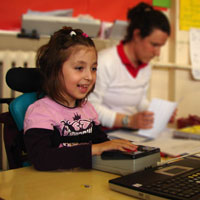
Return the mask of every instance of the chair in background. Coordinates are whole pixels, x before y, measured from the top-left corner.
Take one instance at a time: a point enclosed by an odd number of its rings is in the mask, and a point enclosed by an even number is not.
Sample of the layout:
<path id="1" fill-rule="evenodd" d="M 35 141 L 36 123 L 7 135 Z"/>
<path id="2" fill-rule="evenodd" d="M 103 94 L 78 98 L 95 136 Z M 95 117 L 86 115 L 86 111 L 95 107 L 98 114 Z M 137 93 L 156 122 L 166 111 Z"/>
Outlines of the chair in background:
<path id="1" fill-rule="evenodd" d="M 3 113 L 0 114 L 0 123 L 5 124 L 3 129 L 5 148 L 9 165 L 9 169 L 13 169 L 25 166 L 27 165 L 28 158 L 27 157 L 26 150 L 23 139 L 23 123 L 26 110 L 30 104 L 37 100 L 37 94 L 36 92 L 40 86 L 41 82 L 40 83 L 41 78 L 39 72 L 37 68 L 23 68 L 20 67 L 16 68 L 12 68 L 7 72 L 6 77 L 6 82 L 9 87 L 13 90 L 24 93 L 18 97 L 14 99 L 1 99 L 1 103 L 7 103 L 9 107 L 9 112 Z"/>

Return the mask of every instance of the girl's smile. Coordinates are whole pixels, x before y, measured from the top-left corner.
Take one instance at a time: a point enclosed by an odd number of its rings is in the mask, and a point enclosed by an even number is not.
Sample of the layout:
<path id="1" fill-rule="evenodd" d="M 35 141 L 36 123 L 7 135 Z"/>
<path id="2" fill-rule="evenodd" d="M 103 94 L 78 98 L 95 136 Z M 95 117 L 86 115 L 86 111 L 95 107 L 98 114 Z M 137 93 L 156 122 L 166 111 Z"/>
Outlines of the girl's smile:
<path id="1" fill-rule="evenodd" d="M 78 84 L 79 89 L 80 87 L 80 92 L 83 93 L 87 93 L 89 86 L 90 85 L 80 85 Z"/>

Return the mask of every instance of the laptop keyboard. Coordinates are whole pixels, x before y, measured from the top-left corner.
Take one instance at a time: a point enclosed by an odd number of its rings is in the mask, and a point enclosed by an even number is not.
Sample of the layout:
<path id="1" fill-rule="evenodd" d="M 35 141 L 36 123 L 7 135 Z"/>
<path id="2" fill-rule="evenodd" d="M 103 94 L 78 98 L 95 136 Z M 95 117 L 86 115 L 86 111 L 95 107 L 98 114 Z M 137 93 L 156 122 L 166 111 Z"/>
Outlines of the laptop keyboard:
<path id="1" fill-rule="evenodd" d="M 195 172 L 188 173 L 162 181 L 158 181 L 150 185 L 143 185 L 143 188 L 153 193 L 167 194 L 165 195 L 168 196 L 170 195 L 175 196 L 181 199 L 181 198 L 188 199 L 186 198 L 191 198 L 196 195 L 199 194 L 200 194 L 200 170 L 199 170 L 194 173 Z"/>

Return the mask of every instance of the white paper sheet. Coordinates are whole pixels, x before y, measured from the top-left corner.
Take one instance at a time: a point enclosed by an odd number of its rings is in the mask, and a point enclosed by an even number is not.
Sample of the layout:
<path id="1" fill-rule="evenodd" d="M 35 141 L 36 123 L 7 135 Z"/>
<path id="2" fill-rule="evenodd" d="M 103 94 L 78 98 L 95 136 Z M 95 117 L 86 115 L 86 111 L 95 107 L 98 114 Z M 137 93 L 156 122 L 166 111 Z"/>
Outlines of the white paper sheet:
<path id="1" fill-rule="evenodd" d="M 195 140 L 183 139 L 175 139 L 171 137 L 167 138 L 159 138 L 159 137 L 154 140 L 147 142 L 143 142 L 137 143 L 147 146 L 151 146 L 159 148 L 161 152 L 174 157 L 187 154 L 193 153 L 200 152 L 200 141 Z"/>
<path id="2" fill-rule="evenodd" d="M 198 29 L 192 28 L 192 30 L 191 28 L 189 33 L 190 43 L 190 55 L 192 66 L 192 74 L 195 79 L 200 80 L 200 29 Z"/>
<path id="3" fill-rule="evenodd" d="M 177 104 L 176 102 L 173 102 L 165 100 L 154 98 L 151 102 L 148 110 L 154 112 L 154 121 L 153 128 L 151 129 L 140 129 L 138 133 L 140 135 L 145 136 L 151 138 L 155 138 L 166 128 L 169 121 L 172 115 L 176 108 Z"/>
<path id="4" fill-rule="evenodd" d="M 144 136 L 139 135 L 138 132 L 133 131 L 129 131 L 123 130 L 119 129 L 121 130 L 117 130 L 110 133 L 108 133 L 108 137 L 111 139 L 118 138 L 124 139 L 134 142 L 134 143 L 143 142 L 150 140 L 152 139 Z"/>
<path id="5" fill-rule="evenodd" d="M 200 152 L 200 142 L 199 140 L 181 139 L 176 139 L 172 137 L 174 129 L 170 129 L 166 128 L 161 134 L 159 134 L 157 138 L 150 140 L 144 140 L 144 137 L 138 137 L 136 132 L 130 131 L 119 130 L 109 133 L 108 136 L 112 138 L 117 138 L 126 139 L 132 141 L 133 141 L 134 144 L 138 145 L 142 145 L 161 148 L 160 149 L 160 151 L 167 154 L 167 155 L 174 156 L 178 156 L 186 154 L 188 154 L 196 152 Z"/>

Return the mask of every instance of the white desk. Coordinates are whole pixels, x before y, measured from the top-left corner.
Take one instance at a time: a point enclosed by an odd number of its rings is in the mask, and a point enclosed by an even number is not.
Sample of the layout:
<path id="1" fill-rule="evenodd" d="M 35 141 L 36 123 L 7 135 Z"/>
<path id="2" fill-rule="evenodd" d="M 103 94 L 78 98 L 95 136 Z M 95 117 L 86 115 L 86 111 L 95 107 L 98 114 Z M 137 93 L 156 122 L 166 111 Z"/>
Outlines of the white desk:
<path id="1" fill-rule="evenodd" d="M 134 200 L 135 198 L 113 191 L 109 189 L 108 180 L 109 180 L 118 176 L 113 174 L 94 170 L 74 170 L 58 172 L 45 172 L 37 171 L 31 167 L 25 167 L 19 169 L 4 171 L 0 172 L 0 197 L 6 200 L 118 200 Z"/>

